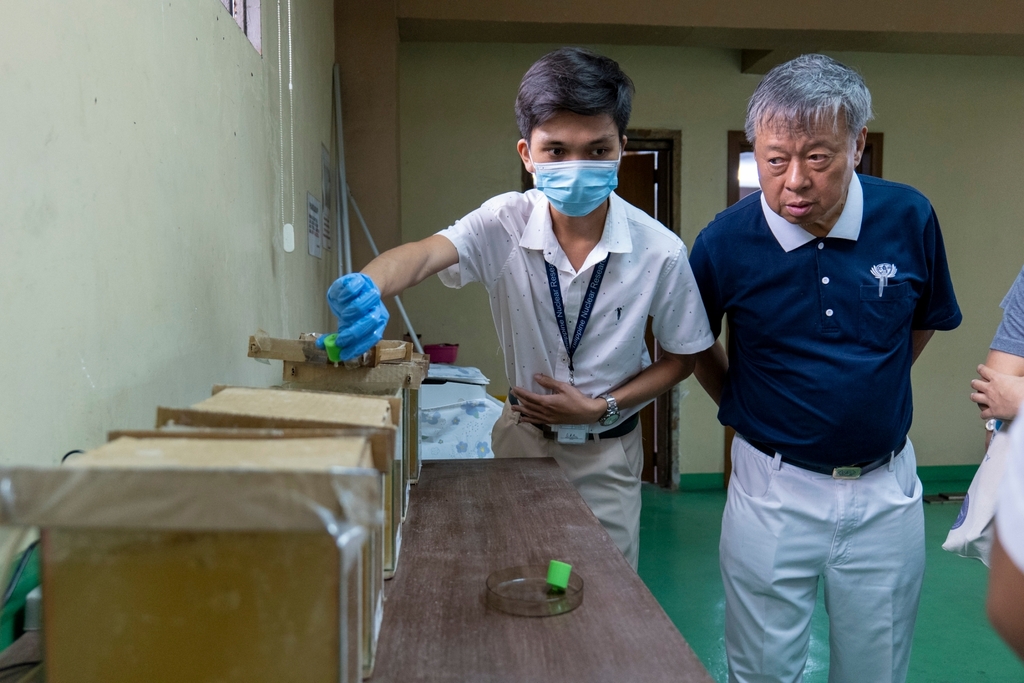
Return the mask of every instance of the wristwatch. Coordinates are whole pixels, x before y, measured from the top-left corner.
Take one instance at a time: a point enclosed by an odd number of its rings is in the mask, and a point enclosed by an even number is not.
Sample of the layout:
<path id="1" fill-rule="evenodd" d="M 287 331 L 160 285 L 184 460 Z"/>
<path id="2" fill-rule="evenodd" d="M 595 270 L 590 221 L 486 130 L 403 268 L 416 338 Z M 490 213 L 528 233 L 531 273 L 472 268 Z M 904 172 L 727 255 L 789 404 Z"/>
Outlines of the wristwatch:
<path id="1" fill-rule="evenodd" d="M 605 413 L 598 421 L 599 424 L 603 426 L 610 426 L 616 423 L 620 417 L 619 410 L 616 399 L 609 394 L 605 394 L 598 397 L 604 399 L 608 405 Z"/>

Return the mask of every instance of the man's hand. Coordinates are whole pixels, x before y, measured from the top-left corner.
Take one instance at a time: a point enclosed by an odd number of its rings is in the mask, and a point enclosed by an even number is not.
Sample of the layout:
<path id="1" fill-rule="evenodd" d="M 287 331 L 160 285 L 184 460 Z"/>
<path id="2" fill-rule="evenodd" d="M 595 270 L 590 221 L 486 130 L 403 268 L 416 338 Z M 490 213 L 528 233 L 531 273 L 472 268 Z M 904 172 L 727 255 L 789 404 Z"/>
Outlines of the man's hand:
<path id="1" fill-rule="evenodd" d="M 536 394 L 520 387 L 514 387 L 513 394 L 519 400 L 519 405 L 512 406 L 512 410 L 521 414 L 521 421 L 534 424 L 561 424 L 574 425 L 594 423 L 603 416 L 607 409 L 607 404 L 604 399 L 587 397 L 572 385 L 557 381 L 545 375 L 537 374 L 534 379 L 541 386 L 553 392 L 547 395 Z"/>
<path id="2" fill-rule="evenodd" d="M 338 335 L 335 342 L 340 349 L 342 360 L 349 360 L 363 354 L 381 340 L 389 315 L 382 301 L 380 291 L 369 277 L 361 273 L 347 274 L 336 280 L 331 286 L 327 294 L 327 299 L 331 310 L 339 319 Z M 323 348 L 320 338 L 317 345 Z"/>
<path id="3" fill-rule="evenodd" d="M 993 418 L 1007 420 L 1015 418 L 1019 408 L 1024 399 L 1024 378 L 998 372 L 985 365 L 979 365 L 977 370 L 982 379 L 972 380 L 971 385 L 974 392 L 970 396 L 971 400 L 978 404 L 982 411 L 981 418 L 985 420 Z"/>

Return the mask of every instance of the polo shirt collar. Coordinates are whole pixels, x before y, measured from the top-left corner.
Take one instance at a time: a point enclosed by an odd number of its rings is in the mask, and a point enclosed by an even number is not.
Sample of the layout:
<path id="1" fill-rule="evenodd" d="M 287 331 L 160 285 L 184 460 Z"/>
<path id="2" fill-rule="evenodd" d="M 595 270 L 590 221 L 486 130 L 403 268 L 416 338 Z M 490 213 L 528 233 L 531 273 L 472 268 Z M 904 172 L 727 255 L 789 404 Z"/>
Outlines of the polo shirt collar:
<path id="1" fill-rule="evenodd" d="M 846 203 L 838 220 L 826 237 L 858 241 L 863 215 L 863 191 L 857 174 L 854 172 L 848 191 Z M 773 211 L 768 205 L 762 192 L 761 197 L 762 211 L 770 229 L 779 243 L 787 253 L 817 238 L 799 226 L 791 223 Z"/>
<path id="2" fill-rule="evenodd" d="M 549 205 L 547 198 L 542 196 L 530 216 L 519 242 L 522 248 L 542 251 L 546 260 L 560 270 L 575 273 L 553 231 Z M 626 203 L 613 192 L 610 196 L 610 204 L 601 239 L 591 252 L 578 272 L 583 272 L 607 257 L 609 253 L 628 253 L 632 251 L 632 245 Z"/>

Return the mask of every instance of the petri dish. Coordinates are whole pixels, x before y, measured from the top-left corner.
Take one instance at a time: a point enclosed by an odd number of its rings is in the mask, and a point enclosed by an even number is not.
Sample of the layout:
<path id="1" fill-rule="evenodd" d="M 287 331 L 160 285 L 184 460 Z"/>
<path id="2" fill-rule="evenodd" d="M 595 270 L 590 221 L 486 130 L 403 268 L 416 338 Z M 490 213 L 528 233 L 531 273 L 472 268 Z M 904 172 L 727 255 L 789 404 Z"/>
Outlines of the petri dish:
<path id="1" fill-rule="evenodd" d="M 487 579 L 486 584 L 487 588 L 486 599 L 488 606 L 506 613 L 519 616 L 544 617 L 567 613 L 580 605 L 583 601 L 584 585 L 582 578 L 574 571 L 570 575 L 568 586 L 564 592 L 550 592 L 547 582 L 548 567 L 544 565 L 527 565 L 507 568 L 493 572 Z"/>

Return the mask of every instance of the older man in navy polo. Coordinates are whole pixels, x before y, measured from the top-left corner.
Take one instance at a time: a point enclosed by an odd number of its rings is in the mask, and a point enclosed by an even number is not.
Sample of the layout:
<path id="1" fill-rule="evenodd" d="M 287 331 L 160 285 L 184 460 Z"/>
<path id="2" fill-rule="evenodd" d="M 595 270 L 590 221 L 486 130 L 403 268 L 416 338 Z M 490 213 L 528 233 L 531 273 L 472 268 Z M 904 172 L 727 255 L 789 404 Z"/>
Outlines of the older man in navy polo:
<path id="1" fill-rule="evenodd" d="M 721 213 L 696 239 L 690 261 L 716 338 L 724 315 L 728 323 L 728 353 L 719 342 L 699 357 L 695 374 L 720 407 L 718 419 L 738 432 L 732 448 L 733 470 L 722 528 L 720 559 L 726 598 L 726 644 L 731 682 L 794 682 L 802 679 L 819 579 L 823 579 L 830 624 L 830 683 L 883 683 L 905 681 L 924 568 L 924 524 L 914 450 L 907 437 L 912 417 L 910 367 L 935 331 L 957 328 L 962 318 L 952 288 L 937 218 L 928 199 L 913 188 L 854 173 L 864 148 L 871 110 L 870 93 L 857 72 L 823 55 L 805 55 L 768 72 L 748 105 L 746 133 L 754 148 L 762 190 Z"/>

